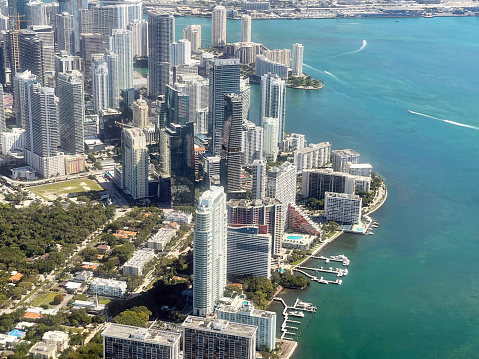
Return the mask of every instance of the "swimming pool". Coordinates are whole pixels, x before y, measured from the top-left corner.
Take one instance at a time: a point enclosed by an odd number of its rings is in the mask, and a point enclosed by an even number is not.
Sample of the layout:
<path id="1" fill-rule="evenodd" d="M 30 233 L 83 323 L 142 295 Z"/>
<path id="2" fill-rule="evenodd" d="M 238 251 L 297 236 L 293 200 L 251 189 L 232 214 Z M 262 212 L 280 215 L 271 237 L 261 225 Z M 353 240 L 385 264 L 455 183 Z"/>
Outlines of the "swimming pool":
<path id="1" fill-rule="evenodd" d="M 298 240 L 303 238 L 303 236 L 297 235 L 291 235 L 286 237 L 288 238 L 286 239 L 294 240 Z"/>

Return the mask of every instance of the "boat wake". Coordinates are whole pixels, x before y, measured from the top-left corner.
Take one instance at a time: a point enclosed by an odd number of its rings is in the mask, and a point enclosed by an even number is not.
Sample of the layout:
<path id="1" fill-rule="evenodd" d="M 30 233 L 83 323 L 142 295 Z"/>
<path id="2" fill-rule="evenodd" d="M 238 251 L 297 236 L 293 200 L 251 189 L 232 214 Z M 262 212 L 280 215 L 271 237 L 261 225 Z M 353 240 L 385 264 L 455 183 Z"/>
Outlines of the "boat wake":
<path id="1" fill-rule="evenodd" d="M 308 65 L 304 63 L 303 62 L 303 66 L 316 71 L 320 73 L 324 72 L 318 69 Z"/>
<path id="2" fill-rule="evenodd" d="M 408 112 L 413 114 L 429 118 L 440 121 L 444 122 L 457 126 L 473 129 L 479 131 L 479 127 L 465 124 L 449 120 L 435 117 L 425 114 L 417 112 L 410 110 L 408 110 Z"/>
<path id="3" fill-rule="evenodd" d="M 362 45 L 359 49 L 352 51 L 344 53 L 339 55 L 333 56 L 331 57 L 337 57 L 344 56 L 352 54 L 363 51 L 366 47 L 367 45 L 367 41 L 365 40 L 361 40 L 363 41 Z"/>

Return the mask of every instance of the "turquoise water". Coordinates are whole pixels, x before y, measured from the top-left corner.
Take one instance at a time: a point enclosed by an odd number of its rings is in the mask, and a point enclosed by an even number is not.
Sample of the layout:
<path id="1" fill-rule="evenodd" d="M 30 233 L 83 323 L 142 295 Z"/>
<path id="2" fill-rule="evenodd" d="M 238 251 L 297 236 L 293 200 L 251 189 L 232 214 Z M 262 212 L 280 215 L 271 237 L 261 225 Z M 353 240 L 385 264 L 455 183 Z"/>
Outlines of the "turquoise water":
<path id="1" fill-rule="evenodd" d="M 302 236 L 287 236 L 287 239 L 293 240 L 297 240 L 303 238 Z"/>
<path id="2" fill-rule="evenodd" d="M 388 202 L 374 215 L 380 223 L 373 236 L 344 235 L 324 250 L 325 255 L 345 254 L 352 260 L 341 286 L 313 284 L 306 291 L 285 293 L 284 297 L 291 304 L 298 295 L 303 300 L 320 304 L 317 313 L 304 329 L 294 358 L 479 358 L 479 131 L 438 120 L 442 119 L 479 127 L 479 18 L 419 18 L 412 19 L 355 19 L 284 21 L 253 21 L 253 39 L 271 48 L 290 48 L 293 43 L 302 42 L 305 47 L 305 72 L 325 80 L 325 89 L 321 91 L 288 90 L 286 130 L 306 134 L 309 142 L 330 141 L 334 149 L 352 148 L 361 153 L 361 162 L 370 162 L 385 179 L 389 190 Z M 181 18 L 176 20 L 178 33 L 189 22 L 203 25 L 203 38 L 209 38 L 209 20 Z M 229 21 L 228 42 L 239 39 L 239 22 Z M 252 116 L 257 118 L 259 89 L 254 86 Z M 409 109 L 435 118 L 408 113 Z"/>

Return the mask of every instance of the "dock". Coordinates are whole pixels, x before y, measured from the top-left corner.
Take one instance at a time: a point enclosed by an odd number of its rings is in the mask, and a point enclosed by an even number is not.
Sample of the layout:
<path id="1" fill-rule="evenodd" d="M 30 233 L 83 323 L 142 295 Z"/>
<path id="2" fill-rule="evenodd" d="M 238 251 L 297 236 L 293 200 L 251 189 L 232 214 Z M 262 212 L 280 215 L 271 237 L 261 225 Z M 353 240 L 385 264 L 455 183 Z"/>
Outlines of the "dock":
<path id="1" fill-rule="evenodd" d="M 339 268 L 334 269 L 331 267 L 328 269 L 326 269 L 322 267 L 318 268 L 308 267 L 299 266 L 295 268 L 304 270 L 308 270 L 318 272 L 323 272 L 332 274 L 336 274 L 337 278 L 338 277 L 346 276 L 348 274 L 348 270 Z"/>
<path id="2" fill-rule="evenodd" d="M 319 256 L 311 255 L 310 258 L 316 259 L 323 260 L 327 263 L 331 262 L 329 261 L 339 262 L 343 264 L 343 266 L 349 266 L 350 262 L 350 261 L 345 255 L 329 256 L 331 257 Z"/>
<path id="3" fill-rule="evenodd" d="M 309 312 L 314 314 L 318 308 L 311 303 L 304 302 L 297 298 L 293 306 L 288 306 L 282 298 L 278 297 L 273 297 L 273 301 L 274 300 L 281 302 L 284 308 L 282 313 L 284 318 L 283 322 L 281 326 L 281 339 L 293 340 L 291 336 L 297 335 L 291 330 L 299 330 L 299 327 L 291 326 L 286 323 L 292 323 L 299 324 L 303 323 L 301 321 L 289 319 L 289 315 L 288 310 L 302 311 Z"/>
<path id="4" fill-rule="evenodd" d="M 323 277 L 318 277 L 310 274 L 296 267 L 297 268 L 293 268 L 293 271 L 296 271 L 303 274 L 311 280 L 322 284 L 335 284 L 340 285 L 342 284 L 342 280 L 341 279 L 331 280 L 324 279 Z"/>

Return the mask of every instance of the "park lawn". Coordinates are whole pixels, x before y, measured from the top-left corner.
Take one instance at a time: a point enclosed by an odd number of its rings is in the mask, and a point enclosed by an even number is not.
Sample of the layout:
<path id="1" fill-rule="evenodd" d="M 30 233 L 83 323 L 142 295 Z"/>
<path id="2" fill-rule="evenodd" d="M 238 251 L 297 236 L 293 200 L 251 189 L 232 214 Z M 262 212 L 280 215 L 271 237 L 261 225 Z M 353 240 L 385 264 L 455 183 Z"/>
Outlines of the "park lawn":
<path id="1" fill-rule="evenodd" d="M 78 179 L 65 181 L 61 181 L 54 183 L 31 187 L 29 189 L 30 191 L 48 201 L 53 201 L 59 196 L 67 196 L 70 194 L 75 193 L 79 195 L 91 191 L 103 191 L 103 188 L 95 181 L 87 178 Z"/>
<path id="2" fill-rule="evenodd" d="M 31 303 L 32 306 L 37 307 L 38 307 L 44 304 L 49 304 L 53 301 L 54 297 L 59 293 L 57 292 L 53 292 L 49 291 L 39 296 L 33 301 Z"/>
<path id="3" fill-rule="evenodd" d="M 111 302 L 111 299 L 109 299 L 101 297 L 100 299 L 99 297 L 99 304 L 107 305 L 108 304 Z"/>

